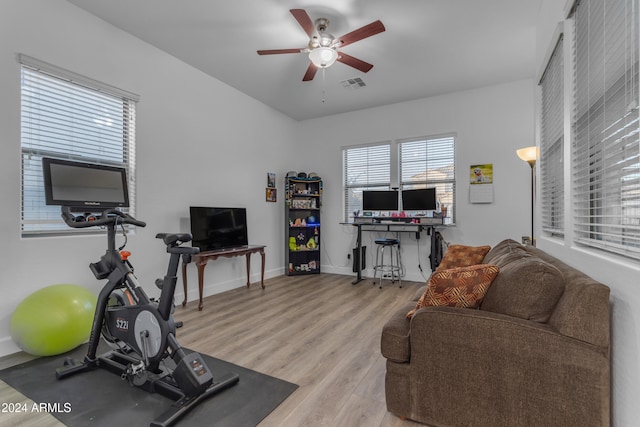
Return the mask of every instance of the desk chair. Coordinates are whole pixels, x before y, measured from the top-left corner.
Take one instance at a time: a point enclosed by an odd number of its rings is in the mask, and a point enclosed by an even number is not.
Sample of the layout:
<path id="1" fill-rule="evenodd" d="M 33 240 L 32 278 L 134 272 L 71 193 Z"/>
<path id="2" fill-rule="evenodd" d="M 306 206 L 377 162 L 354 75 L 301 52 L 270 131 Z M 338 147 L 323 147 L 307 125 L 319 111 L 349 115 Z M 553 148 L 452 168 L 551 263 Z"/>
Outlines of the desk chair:
<path id="1" fill-rule="evenodd" d="M 373 240 L 377 246 L 375 266 L 373 266 L 374 270 L 374 274 L 373 283 L 375 284 L 376 277 L 380 273 L 379 282 L 379 287 L 382 288 L 382 280 L 385 275 L 391 279 L 392 283 L 398 280 L 400 289 L 402 287 L 401 278 L 402 269 L 400 247 L 400 240 L 392 238 L 380 238 Z M 388 256 L 389 260 L 385 264 L 385 251 L 389 253 Z"/>

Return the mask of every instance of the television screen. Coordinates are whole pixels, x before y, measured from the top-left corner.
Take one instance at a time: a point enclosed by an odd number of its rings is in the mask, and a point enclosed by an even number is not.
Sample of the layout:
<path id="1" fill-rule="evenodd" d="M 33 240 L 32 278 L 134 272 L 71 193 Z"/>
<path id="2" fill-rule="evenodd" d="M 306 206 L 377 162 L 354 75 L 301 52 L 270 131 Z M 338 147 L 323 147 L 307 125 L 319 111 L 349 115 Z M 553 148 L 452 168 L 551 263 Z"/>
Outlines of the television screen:
<path id="1" fill-rule="evenodd" d="M 128 207 L 129 203 L 126 173 L 124 168 L 81 162 L 48 158 L 42 158 L 45 193 L 45 201 L 47 205 L 58 205 L 70 207 L 74 210 L 80 210 L 85 212 L 94 211 L 100 211 L 111 208 Z"/>
<path id="2" fill-rule="evenodd" d="M 428 188 L 424 189 L 402 190 L 402 208 L 406 211 L 421 211 L 436 210 L 436 188 Z"/>
<path id="3" fill-rule="evenodd" d="M 248 240 L 246 214 L 246 208 L 198 207 L 191 206 L 190 209 L 190 219 L 192 239 L 192 246 L 199 247 L 201 251 L 205 251 L 244 246 L 248 245 Z"/>
<path id="4" fill-rule="evenodd" d="M 363 211 L 398 211 L 398 192 L 394 190 L 381 190 L 379 191 L 363 191 L 363 205 L 362 207 Z"/>

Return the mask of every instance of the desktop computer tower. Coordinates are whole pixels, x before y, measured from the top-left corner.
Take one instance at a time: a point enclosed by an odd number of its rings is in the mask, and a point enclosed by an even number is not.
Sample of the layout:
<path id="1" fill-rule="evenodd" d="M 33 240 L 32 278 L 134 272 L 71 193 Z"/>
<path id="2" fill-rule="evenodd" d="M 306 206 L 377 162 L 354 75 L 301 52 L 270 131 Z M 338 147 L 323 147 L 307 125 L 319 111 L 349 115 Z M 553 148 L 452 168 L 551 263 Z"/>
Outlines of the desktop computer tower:
<path id="1" fill-rule="evenodd" d="M 355 273 L 358 271 L 357 268 L 359 262 L 361 262 L 360 266 L 361 266 L 360 270 L 362 271 L 365 270 L 366 266 L 366 246 L 362 246 L 361 249 L 361 254 L 358 253 L 358 248 L 353 248 L 352 252 L 353 266 L 353 272 Z"/>

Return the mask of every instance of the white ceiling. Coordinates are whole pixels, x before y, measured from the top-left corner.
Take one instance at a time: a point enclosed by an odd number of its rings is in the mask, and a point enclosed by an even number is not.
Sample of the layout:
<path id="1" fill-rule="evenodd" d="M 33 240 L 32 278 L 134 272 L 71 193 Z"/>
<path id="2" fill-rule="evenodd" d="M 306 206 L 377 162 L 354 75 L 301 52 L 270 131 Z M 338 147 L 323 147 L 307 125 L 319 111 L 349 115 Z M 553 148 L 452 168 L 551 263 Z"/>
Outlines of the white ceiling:
<path id="1" fill-rule="evenodd" d="M 533 77 L 535 70 L 535 24 L 542 0 L 287 0 L 108 0 L 67 0 L 72 3 L 285 114 L 297 121 Z M 257 49 L 306 48 L 308 37 L 288 10 L 294 8 L 306 9 L 312 20 L 321 17 L 330 19 L 329 32 L 338 37 L 380 18 L 387 31 L 344 47 L 344 52 L 375 65 L 371 71 L 364 73 L 338 62 L 323 73 L 320 69 L 311 83 L 301 81 L 309 62 L 306 53 L 258 56 Z M 340 81 L 361 77 L 367 86 L 357 89 L 344 88 Z"/>

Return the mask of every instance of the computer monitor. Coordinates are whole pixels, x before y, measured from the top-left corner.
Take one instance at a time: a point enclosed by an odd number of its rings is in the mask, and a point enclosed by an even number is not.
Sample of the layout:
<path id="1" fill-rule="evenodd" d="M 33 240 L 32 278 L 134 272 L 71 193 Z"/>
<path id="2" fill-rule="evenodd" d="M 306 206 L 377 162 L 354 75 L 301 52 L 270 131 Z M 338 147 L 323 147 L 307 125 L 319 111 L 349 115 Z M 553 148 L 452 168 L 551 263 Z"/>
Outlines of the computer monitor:
<path id="1" fill-rule="evenodd" d="M 380 190 L 376 191 L 363 191 L 363 205 L 362 207 L 363 211 L 397 211 L 399 206 L 398 197 L 398 191 L 392 190 Z"/>
<path id="2" fill-rule="evenodd" d="M 402 190 L 402 209 L 405 211 L 424 211 L 435 210 L 437 209 L 436 198 L 436 188 L 426 188 L 422 189 Z"/>
<path id="3" fill-rule="evenodd" d="M 46 205 L 58 205 L 70 207 L 72 211 L 91 212 L 100 212 L 106 209 L 129 207 L 129 202 L 126 172 L 125 168 L 83 162 L 49 158 L 42 158 L 45 196 Z"/>

